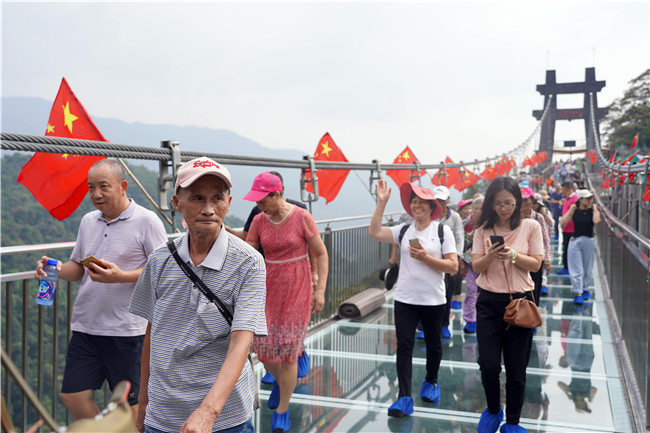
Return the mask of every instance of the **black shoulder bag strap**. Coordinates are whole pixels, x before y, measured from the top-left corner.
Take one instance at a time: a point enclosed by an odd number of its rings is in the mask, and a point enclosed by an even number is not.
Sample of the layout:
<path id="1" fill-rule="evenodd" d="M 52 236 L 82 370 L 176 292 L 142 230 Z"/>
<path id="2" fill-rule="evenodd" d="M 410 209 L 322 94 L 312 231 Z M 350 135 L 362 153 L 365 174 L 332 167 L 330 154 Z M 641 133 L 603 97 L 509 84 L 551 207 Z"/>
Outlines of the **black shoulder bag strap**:
<path id="1" fill-rule="evenodd" d="M 170 240 L 167 244 L 167 246 L 180 268 L 186 275 L 197 287 L 209 301 L 215 304 L 229 326 L 232 326 L 233 317 L 231 312 L 226 307 L 223 303 L 213 292 L 209 290 L 205 284 L 187 264 L 180 257 L 176 248 L 174 241 Z"/>
<path id="2" fill-rule="evenodd" d="M 407 231 L 411 224 L 405 224 L 400 230 L 398 241 L 399 241 L 398 243 L 401 247 L 401 243 L 406 231 Z"/>
<path id="3" fill-rule="evenodd" d="M 442 250 L 442 245 L 444 241 L 444 228 L 443 226 L 440 222 L 438 225 L 438 235 L 441 246 L 441 252 Z M 398 240 L 399 245 L 401 245 L 401 242 L 406 232 L 410 226 L 410 224 L 405 224 L 400 230 L 400 232 Z"/>
<path id="4" fill-rule="evenodd" d="M 224 318 L 230 327 L 232 326 L 233 316 L 223 303 L 213 292 L 209 290 L 205 284 L 187 264 L 180 257 L 176 248 L 174 241 L 172 240 L 167 242 L 167 246 L 180 268 L 186 275 L 197 287 L 210 302 L 214 303 L 217 308 Z M 255 393 L 253 405 L 254 410 L 260 409 L 260 405 L 257 381 L 255 379 Z M 255 372 L 251 355 L 249 350 L 248 359 L 254 376 L 255 376 Z"/>

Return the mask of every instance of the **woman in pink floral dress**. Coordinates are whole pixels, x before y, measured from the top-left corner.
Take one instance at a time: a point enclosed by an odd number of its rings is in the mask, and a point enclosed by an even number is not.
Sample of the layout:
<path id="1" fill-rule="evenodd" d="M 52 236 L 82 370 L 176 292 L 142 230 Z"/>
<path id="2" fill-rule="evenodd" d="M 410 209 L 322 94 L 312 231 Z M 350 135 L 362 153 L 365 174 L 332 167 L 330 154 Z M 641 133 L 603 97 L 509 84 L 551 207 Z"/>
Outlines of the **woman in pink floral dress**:
<path id="1" fill-rule="evenodd" d="M 282 193 L 282 184 L 278 177 L 264 171 L 255 178 L 252 188 L 244 198 L 255 202 L 262 212 L 254 218 L 245 240 L 255 248 L 261 243 L 264 249 L 267 273 L 266 315 L 267 319 L 267 336 L 254 338 L 253 348 L 266 368 L 276 379 L 268 401 L 269 408 L 273 409 L 272 428 L 273 432 L 289 430 L 291 423 L 289 419 L 288 405 L 297 381 L 297 361 L 303 349 L 303 342 L 312 313 L 319 313 L 323 309 L 328 270 L 328 255 L 314 220 L 308 211 L 288 203 Z M 316 258 L 318 273 L 316 281 L 312 280 L 309 252 Z"/>

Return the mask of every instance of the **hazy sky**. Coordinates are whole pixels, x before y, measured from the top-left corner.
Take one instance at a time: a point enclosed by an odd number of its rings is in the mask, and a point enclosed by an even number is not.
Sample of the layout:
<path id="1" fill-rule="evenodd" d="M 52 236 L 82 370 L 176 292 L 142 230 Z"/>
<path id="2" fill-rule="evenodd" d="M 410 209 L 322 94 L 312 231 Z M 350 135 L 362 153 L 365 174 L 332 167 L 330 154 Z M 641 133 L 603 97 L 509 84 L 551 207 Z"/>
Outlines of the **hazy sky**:
<path id="1" fill-rule="evenodd" d="M 596 66 L 596 78 L 608 82 L 599 95 L 600 107 L 621 96 L 629 81 L 649 67 L 649 2 L 529 1 L 505 2 L 354 3 L 85 3 L 77 2 L 20 3 L 2 2 L 2 95 L 54 98 L 64 75 L 91 115 L 152 124 L 166 123 L 228 129 L 272 148 L 293 148 L 311 154 L 326 130 L 352 162 L 391 161 L 408 144 L 422 162 L 437 163 L 447 155 L 456 160 L 471 160 L 505 152 L 522 143 L 536 127 L 531 111 L 542 108 L 543 98 L 534 87 L 544 82 L 546 69 L 556 69 L 558 82 L 583 81 L 586 67 Z M 556 140 L 584 140 L 583 121 L 557 124 Z M 574 108 L 582 105 L 582 96 L 559 97 L 559 108 Z M 237 153 L 237 149 L 214 149 L 218 152 Z"/>

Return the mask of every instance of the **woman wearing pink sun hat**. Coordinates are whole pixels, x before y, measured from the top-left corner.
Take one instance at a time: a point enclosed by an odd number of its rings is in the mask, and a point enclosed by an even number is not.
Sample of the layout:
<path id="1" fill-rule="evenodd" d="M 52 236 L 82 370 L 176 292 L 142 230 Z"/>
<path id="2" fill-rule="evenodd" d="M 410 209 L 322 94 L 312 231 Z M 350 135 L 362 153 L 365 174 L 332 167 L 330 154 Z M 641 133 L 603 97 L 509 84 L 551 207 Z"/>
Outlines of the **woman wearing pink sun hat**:
<path id="1" fill-rule="evenodd" d="M 442 354 L 441 332 L 446 305 L 446 295 L 443 276 L 444 272 L 454 272 L 458 266 L 455 241 L 451 229 L 447 226 L 441 226 L 437 220 L 442 214 L 442 208 L 430 189 L 411 183 L 403 183 L 400 188 L 400 197 L 405 211 L 416 220 L 411 224 L 403 224 L 391 227 L 382 226 L 383 214 L 391 192 L 385 180 L 379 180 L 377 186 L 377 205 L 370 222 L 369 235 L 380 242 L 398 243 L 401 251 L 401 265 L 394 295 L 394 311 L 397 342 L 397 359 L 396 364 L 399 386 L 399 398 L 388 408 L 388 416 L 403 417 L 413 413 L 413 399 L 411 395 L 412 363 L 414 341 L 418 321 L 423 326 L 426 346 L 426 374 L 420 390 L 420 397 L 424 402 L 437 403 L 440 399 L 440 390 L 438 386 L 438 372 Z"/>

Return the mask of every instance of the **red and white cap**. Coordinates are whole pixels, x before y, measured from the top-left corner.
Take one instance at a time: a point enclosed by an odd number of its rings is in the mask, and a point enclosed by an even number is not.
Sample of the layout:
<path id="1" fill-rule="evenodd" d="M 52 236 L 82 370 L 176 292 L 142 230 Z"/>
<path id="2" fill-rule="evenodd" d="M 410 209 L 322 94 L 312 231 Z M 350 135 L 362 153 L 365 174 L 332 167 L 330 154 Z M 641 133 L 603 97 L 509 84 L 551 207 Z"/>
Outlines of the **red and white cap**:
<path id="1" fill-rule="evenodd" d="M 231 176 L 228 170 L 222 165 L 207 157 L 200 157 L 187 162 L 178 169 L 175 189 L 177 192 L 179 187 L 184 188 L 188 187 L 201 177 L 205 175 L 213 175 L 223 180 L 229 188 L 232 188 Z"/>

